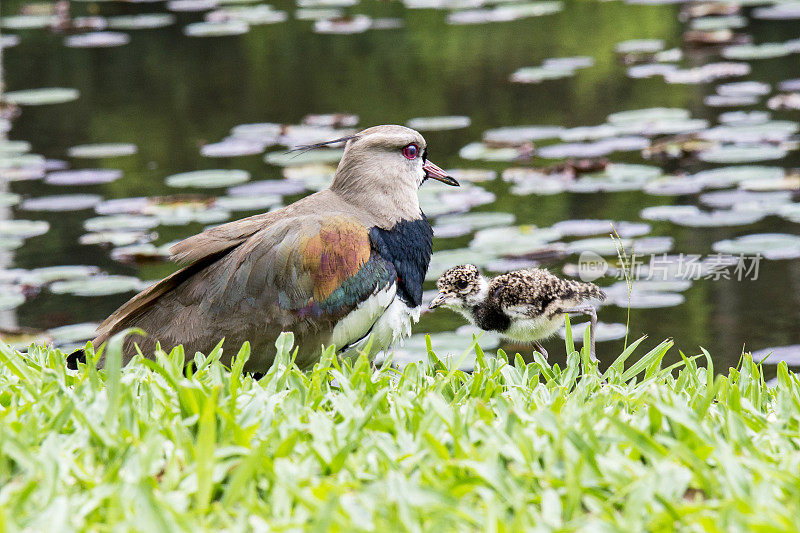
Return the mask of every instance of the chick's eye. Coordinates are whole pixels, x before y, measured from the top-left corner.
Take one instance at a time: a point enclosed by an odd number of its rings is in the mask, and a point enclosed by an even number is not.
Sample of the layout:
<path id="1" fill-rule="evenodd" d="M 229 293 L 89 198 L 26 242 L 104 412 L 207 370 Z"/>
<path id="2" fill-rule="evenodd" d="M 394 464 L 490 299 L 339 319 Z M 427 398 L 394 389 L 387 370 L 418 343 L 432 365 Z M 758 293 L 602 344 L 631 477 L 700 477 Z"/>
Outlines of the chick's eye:
<path id="1" fill-rule="evenodd" d="M 467 288 L 468 284 L 465 280 L 460 280 L 456 282 L 455 285 L 458 290 L 462 290 Z"/>
<path id="2" fill-rule="evenodd" d="M 417 158 L 419 151 L 419 147 L 413 143 L 406 146 L 402 149 L 402 152 L 405 157 L 410 160 Z"/>

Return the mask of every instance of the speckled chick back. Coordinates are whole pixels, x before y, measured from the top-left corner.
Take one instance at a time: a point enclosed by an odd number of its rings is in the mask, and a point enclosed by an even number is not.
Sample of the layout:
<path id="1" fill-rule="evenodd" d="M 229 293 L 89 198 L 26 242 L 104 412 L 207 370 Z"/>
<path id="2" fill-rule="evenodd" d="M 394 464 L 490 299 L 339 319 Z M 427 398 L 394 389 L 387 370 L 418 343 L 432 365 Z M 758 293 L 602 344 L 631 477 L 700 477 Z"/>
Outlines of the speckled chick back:
<path id="1" fill-rule="evenodd" d="M 488 298 L 492 299 L 501 308 L 510 308 L 523 306 L 528 307 L 530 313 L 535 314 L 558 312 L 559 308 L 573 306 L 590 299 L 596 298 L 601 300 L 605 300 L 605 294 L 597 285 L 573 280 L 564 280 L 543 269 L 523 269 L 500 275 L 492 279 L 489 285 Z"/>

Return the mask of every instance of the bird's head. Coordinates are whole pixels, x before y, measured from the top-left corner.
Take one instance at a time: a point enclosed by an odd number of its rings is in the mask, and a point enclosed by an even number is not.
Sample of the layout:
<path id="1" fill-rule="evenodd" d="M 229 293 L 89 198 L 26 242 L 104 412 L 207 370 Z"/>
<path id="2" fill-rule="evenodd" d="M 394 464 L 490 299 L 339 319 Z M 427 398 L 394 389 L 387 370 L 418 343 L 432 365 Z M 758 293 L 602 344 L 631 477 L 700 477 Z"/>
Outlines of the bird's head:
<path id="1" fill-rule="evenodd" d="M 475 265 L 468 264 L 453 267 L 444 272 L 437 281 L 438 293 L 430 304 L 431 309 L 442 306 L 458 311 L 477 305 L 485 298 L 488 287 L 488 283 Z"/>
<path id="2" fill-rule="evenodd" d="M 397 125 L 382 125 L 366 129 L 346 139 L 345 151 L 335 174 L 331 189 L 344 196 L 357 205 L 373 210 L 381 210 L 392 218 L 395 209 L 399 218 L 418 218 L 420 213 L 417 189 L 429 178 L 454 186 L 459 186 L 457 181 L 427 159 L 427 143 L 420 133 L 412 129 Z"/>

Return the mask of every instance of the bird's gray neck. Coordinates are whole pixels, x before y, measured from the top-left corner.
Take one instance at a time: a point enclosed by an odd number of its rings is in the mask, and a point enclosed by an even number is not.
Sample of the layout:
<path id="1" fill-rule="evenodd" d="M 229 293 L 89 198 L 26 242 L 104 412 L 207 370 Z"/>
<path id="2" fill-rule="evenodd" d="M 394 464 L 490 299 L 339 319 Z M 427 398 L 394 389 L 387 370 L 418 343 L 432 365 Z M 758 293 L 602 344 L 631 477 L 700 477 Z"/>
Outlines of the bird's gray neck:
<path id="1" fill-rule="evenodd" d="M 346 202 L 360 212 L 367 215 L 375 221 L 375 225 L 385 229 L 390 229 L 403 220 L 417 220 L 422 216 L 416 189 L 408 190 L 404 187 L 388 184 L 386 186 L 360 187 L 355 184 L 338 184 L 334 182 L 330 189 Z"/>

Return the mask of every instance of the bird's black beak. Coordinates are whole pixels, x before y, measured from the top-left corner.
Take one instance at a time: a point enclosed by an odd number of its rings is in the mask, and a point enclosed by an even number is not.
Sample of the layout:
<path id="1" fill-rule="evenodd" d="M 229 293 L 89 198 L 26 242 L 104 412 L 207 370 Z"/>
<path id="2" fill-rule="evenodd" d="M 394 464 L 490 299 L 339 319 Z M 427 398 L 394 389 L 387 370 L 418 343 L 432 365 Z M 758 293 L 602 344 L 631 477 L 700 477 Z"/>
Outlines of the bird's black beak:
<path id="1" fill-rule="evenodd" d="M 427 179 L 428 177 L 452 186 L 459 186 L 459 182 L 450 176 L 442 169 L 430 161 L 426 160 L 422 167 L 426 174 Z"/>
<path id="2" fill-rule="evenodd" d="M 429 305 L 429 309 L 434 309 L 442 305 L 446 300 L 447 299 L 445 294 L 443 293 L 438 293 L 434 299 L 433 299 Z"/>

